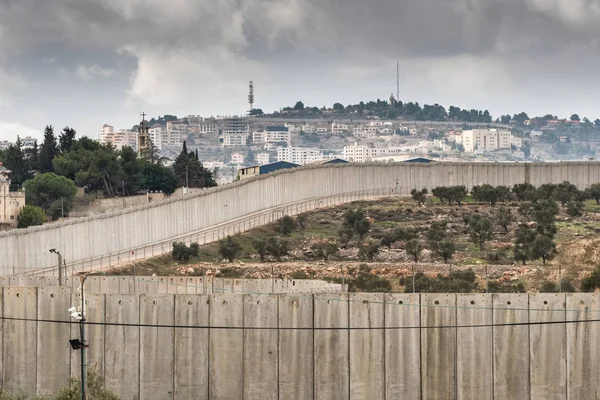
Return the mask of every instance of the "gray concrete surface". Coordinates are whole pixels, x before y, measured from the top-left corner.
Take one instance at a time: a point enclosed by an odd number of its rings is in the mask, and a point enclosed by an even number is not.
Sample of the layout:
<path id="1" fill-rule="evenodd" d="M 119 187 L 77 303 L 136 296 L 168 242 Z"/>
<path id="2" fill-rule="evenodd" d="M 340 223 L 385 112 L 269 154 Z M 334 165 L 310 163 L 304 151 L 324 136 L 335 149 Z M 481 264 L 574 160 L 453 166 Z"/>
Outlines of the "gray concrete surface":
<path id="1" fill-rule="evenodd" d="M 88 363 L 105 377 L 107 388 L 126 400 L 167 399 L 473 399 L 557 399 L 584 400 L 597 398 L 600 388 L 596 375 L 598 365 L 599 325 L 594 320 L 600 312 L 598 294 L 473 294 L 465 295 L 443 294 L 289 294 L 267 295 L 216 294 L 212 295 L 182 294 L 90 294 L 87 298 Z M 70 375 L 79 376 L 79 352 L 70 350 L 68 339 L 78 337 L 79 324 L 64 324 L 67 307 L 79 301 L 78 294 L 67 288 L 47 288 L 3 287 L 0 299 L 3 314 L 1 383 L 3 389 L 18 392 L 47 393 L 66 383 Z"/>
<path id="2" fill-rule="evenodd" d="M 511 186 L 516 183 L 529 182 L 536 185 L 569 181 L 582 190 L 600 181 L 600 162 L 522 163 L 452 163 L 440 162 L 428 164 L 415 163 L 343 164 L 320 166 L 310 166 L 282 171 L 210 189 L 181 198 L 177 197 L 128 209 L 95 216 L 0 233 L 0 248 L 5 251 L 0 260 L 0 275 L 34 273 L 55 267 L 58 258 L 47 250 L 55 248 L 61 251 L 69 267 L 78 270 L 94 270 L 130 262 L 169 252 L 173 241 L 206 243 L 274 221 L 286 214 L 291 215 L 337 204 L 347 203 L 355 200 L 407 194 L 414 188 L 418 189 L 449 185 L 464 185 L 468 188 L 483 183 Z"/>

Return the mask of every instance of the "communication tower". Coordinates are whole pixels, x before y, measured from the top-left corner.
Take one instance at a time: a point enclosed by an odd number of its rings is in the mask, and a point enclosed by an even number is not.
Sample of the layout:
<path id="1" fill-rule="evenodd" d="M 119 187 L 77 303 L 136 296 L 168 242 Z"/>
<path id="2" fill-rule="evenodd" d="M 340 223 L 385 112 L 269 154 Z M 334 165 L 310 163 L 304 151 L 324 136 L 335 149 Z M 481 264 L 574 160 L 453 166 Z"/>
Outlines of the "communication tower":
<path id="1" fill-rule="evenodd" d="M 253 83 L 251 80 L 249 83 L 249 92 L 248 96 L 249 108 L 249 114 L 254 108 L 254 92 Z"/>

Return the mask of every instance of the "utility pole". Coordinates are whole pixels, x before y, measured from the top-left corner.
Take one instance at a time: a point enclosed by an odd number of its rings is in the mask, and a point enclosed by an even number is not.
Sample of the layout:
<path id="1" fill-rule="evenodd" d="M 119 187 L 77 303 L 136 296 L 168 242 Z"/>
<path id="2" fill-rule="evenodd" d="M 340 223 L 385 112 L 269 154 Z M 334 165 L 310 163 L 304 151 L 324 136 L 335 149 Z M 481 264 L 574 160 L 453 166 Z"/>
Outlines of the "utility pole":
<path id="1" fill-rule="evenodd" d="M 188 174 L 188 165 L 186 162 L 186 195 L 189 187 Z"/>
<path id="2" fill-rule="evenodd" d="M 85 321 L 85 300 L 84 287 L 85 281 L 89 275 L 85 273 L 80 273 L 81 289 L 81 309 L 80 332 L 80 340 L 82 345 L 81 350 L 81 400 L 86 400 L 86 380 L 87 376 L 86 355 L 86 349 L 88 346 L 86 342 Z"/>
<path id="3" fill-rule="evenodd" d="M 64 218 L 64 197 L 61 197 L 61 219 Z"/>
<path id="4" fill-rule="evenodd" d="M 57 254 L 58 258 L 58 270 L 59 286 L 64 286 L 63 264 L 63 258 L 59 251 L 53 248 L 54 249 L 49 249 L 50 253 Z"/>

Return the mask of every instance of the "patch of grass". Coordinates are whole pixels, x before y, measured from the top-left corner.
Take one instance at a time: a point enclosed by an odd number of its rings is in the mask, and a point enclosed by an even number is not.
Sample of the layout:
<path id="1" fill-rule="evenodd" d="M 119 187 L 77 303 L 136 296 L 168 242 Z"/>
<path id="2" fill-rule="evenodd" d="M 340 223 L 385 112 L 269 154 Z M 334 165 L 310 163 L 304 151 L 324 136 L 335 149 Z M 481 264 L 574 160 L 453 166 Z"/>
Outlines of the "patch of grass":
<path id="1" fill-rule="evenodd" d="M 599 213 L 600 213 L 600 205 L 597 204 L 595 200 L 586 200 L 584 203 L 584 211 L 588 212 Z"/>

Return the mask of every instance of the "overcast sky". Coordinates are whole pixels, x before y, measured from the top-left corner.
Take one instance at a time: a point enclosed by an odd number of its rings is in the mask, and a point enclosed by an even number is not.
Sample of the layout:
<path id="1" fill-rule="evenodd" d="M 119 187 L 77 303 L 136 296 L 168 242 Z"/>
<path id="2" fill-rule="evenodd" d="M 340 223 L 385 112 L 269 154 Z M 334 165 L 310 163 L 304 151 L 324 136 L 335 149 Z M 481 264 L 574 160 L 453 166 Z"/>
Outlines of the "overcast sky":
<path id="1" fill-rule="evenodd" d="M 209 115 L 245 113 L 249 80 L 255 81 L 256 107 L 268 112 L 301 100 L 307 105 L 319 106 L 387 98 L 396 88 L 396 60 L 401 62 L 400 100 L 487 109 L 494 115 L 524 111 L 532 115 L 552 113 L 565 118 L 576 112 L 591 119 L 600 118 L 600 0 L 170 0 L 0 0 L 0 140 L 40 132 L 47 123 L 60 129 L 68 125 L 85 135 L 96 136 L 102 123 L 129 128 L 138 121 L 139 110 L 154 116 L 168 113 Z"/>

